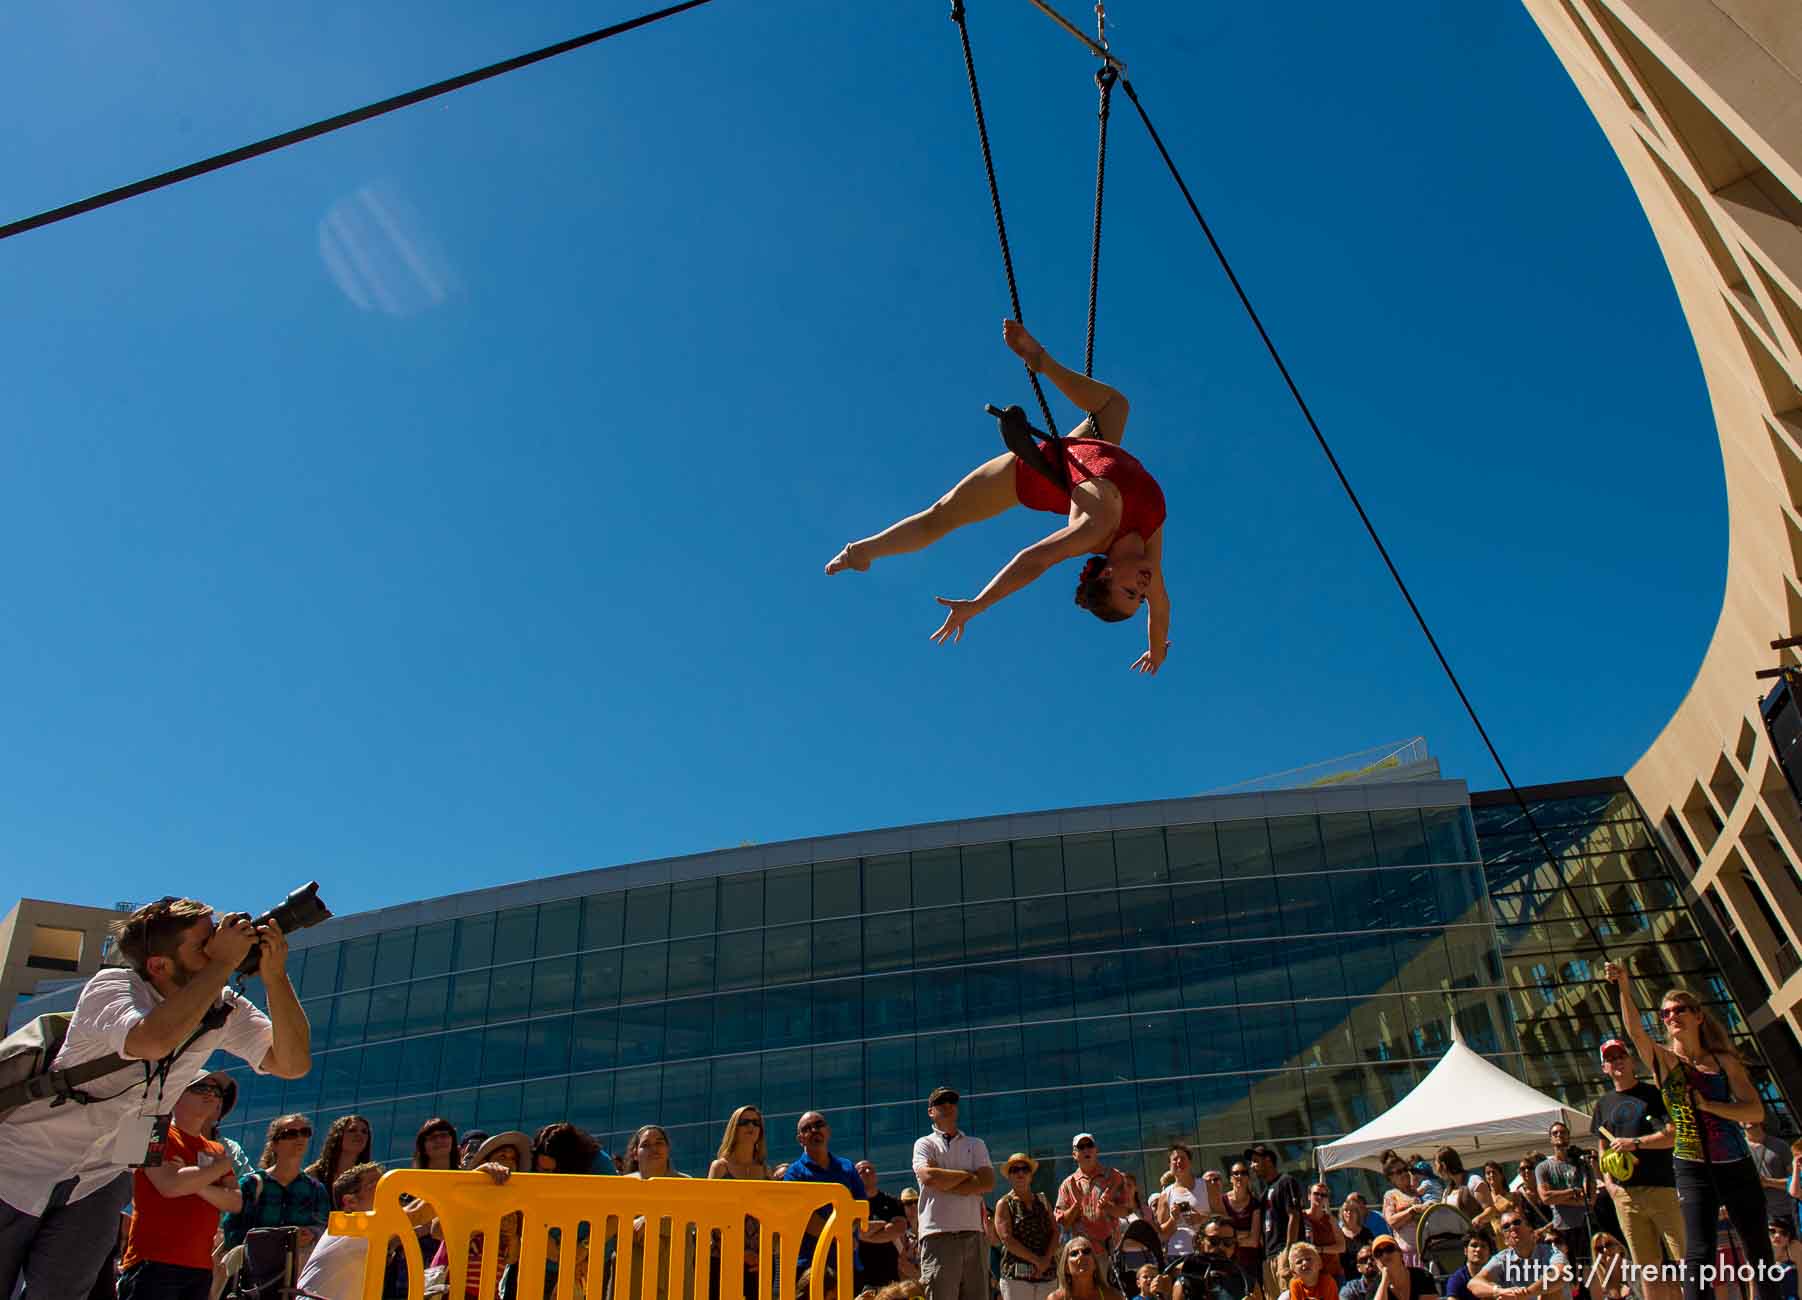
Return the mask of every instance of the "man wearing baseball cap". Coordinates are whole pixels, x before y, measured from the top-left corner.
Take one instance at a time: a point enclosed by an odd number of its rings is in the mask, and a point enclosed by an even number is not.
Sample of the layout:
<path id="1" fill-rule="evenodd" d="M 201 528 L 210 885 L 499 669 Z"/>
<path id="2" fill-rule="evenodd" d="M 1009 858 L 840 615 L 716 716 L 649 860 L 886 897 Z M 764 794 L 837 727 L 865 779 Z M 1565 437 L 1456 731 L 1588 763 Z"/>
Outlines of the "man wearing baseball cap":
<path id="1" fill-rule="evenodd" d="M 915 1142 L 912 1165 L 920 1186 L 918 1205 L 920 1272 L 927 1300 L 988 1300 L 987 1244 L 984 1232 L 985 1208 L 983 1196 L 995 1186 L 995 1175 L 986 1143 L 958 1129 L 959 1093 L 943 1084 L 930 1093 L 927 1106 L 933 1129 Z"/>
<path id="2" fill-rule="evenodd" d="M 1612 1037 L 1600 1046 L 1602 1071 L 1613 1086 L 1594 1106 L 1592 1130 L 1601 1138 L 1600 1170 L 1603 1186 L 1612 1201 L 1646 1300 L 1680 1300 L 1681 1286 L 1661 1276 L 1661 1245 L 1672 1261 L 1683 1259 L 1685 1234 L 1674 1182 L 1671 1121 L 1659 1088 L 1638 1079 L 1636 1056 L 1626 1042 Z"/>
<path id="3" fill-rule="evenodd" d="M 1058 1221 L 1070 1236 L 1083 1236 L 1111 1258 L 1120 1223 L 1132 1213 L 1129 1190 L 1122 1172 L 1100 1162 L 1097 1141 L 1091 1133 L 1084 1132 L 1072 1137 L 1072 1154 L 1078 1167 L 1063 1181 L 1058 1193 L 1055 1210 Z"/>

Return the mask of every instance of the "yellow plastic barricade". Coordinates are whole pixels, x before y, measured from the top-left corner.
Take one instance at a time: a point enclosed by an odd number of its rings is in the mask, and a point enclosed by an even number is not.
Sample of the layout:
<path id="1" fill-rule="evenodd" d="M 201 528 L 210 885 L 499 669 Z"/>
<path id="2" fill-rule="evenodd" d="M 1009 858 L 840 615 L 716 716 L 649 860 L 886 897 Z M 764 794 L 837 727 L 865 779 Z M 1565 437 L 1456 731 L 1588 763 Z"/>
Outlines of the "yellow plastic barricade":
<path id="1" fill-rule="evenodd" d="M 853 1227 L 868 1221 L 868 1206 L 838 1184 L 516 1173 L 503 1185 L 478 1172 L 395 1169 L 380 1178 L 372 1211 L 331 1215 L 330 1232 L 369 1241 L 362 1300 L 381 1300 L 385 1259 L 397 1241 L 405 1257 L 409 1300 L 424 1300 L 426 1263 L 402 1199 L 406 1195 L 428 1203 L 437 1216 L 448 1251 L 448 1300 L 495 1300 L 502 1268 L 502 1221 L 518 1214 L 518 1233 L 508 1229 L 509 1255 L 518 1259 L 519 1300 L 743 1300 L 748 1218 L 755 1220 L 760 1294 L 747 1300 L 796 1300 L 796 1261 L 811 1222 L 819 1237 L 801 1291 L 811 1300 L 851 1300 Z M 471 1238 L 480 1233 L 479 1278 L 470 1292 Z M 828 1258 L 838 1260 L 834 1288 L 826 1284 Z M 546 1286 L 547 1263 L 556 1263 L 555 1289 Z"/>

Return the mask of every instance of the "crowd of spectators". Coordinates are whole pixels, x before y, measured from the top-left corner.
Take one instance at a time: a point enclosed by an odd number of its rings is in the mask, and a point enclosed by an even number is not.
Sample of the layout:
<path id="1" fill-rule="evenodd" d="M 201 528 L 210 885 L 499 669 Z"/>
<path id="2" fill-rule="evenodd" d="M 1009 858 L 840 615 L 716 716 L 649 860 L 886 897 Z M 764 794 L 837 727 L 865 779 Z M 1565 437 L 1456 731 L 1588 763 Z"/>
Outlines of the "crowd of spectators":
<path id="1" fill-rule="evenodd" d="M 1686 991 L 1665 994 L 1654 1038 L 1613 964 L 1626 1036 L 1601 1043 L 1591 1151 L 1578 1148 L 1564 1122 L 1550 1126 L 1543 1151 L 1470 1169 L 1451 1145 L 1425 1155 L 1385 1152 L 1380 1203 L 1285 1169 L 1281 1152 L 1260 1141 L 1209 1168 L 1187 1144 L 1172 1143 L 1155 1189 L 1111 1162 L 1092 1132 L 1072 1135 L 1068 1176 L 1041 1181 L 1041 1157 L 1017 1151 L 1000 1162 L 961 1123 L 958 1091 L 935 1088 L 899 1195 L 884 1191 L 876 1164 L 833 1149 L 830 1115 L 811 1109 L 797 1119 L 792 1148 L 771 1137 L 756 1105 L 739 1106 L 726 1122 L 717 1150 L 689 1175 L 663 1126 L 646 1122 L 617 1156 L 568 1121 L 527 1132 L 462 1132 L 444 1115 L 425 1119 L 412 1140 L 415 1168 L 478 1170 L 500 1187 L 515 1173 L 836 1184 L 870 1208 L 848 1251 L 834 1245 L 821 1267 L 832 1295 L 844 1270 L 862 1300 L 1256 1300 L 1706 1300 L 1797 1298 L 1799 1154 L 1764 1129 L 1765 1110 L 1725 1032 Z M 330 1212 L 370 1209 L 384 1167 L 369 1160 L 378 1138 L 363 1114 L 334 1117 L 318 1143 L 308 1115 L 274 1118 L 256 1160 L 217 1133 L 237 1099 L 231 1075 L 202 1069 L 215 1047 L 289 1078 L 309 1068 L 307 1023 L 286 981 L 281 933 L 232 916 L 216 926 L 204 905 L 169 898 L 133 914 L 120 937 L 129 966 L 97 975 L 83 992 L 58 1065 L 109 1051 L 141 1063 L 144 1083 L 66 1110 L 34 1104 L 6 1117 L 8 1159 L 0 1162 L 0 1296 L 116 1295 L 124 1300 L 214 1300 L 249 1277 L 256 1242 L 286 1242 L 286 1286 L 328 1300 L 359 1298 L 370 1261 L 364 1238 L 329 1232 Z M 671 1219 L 635 1220 L 590 1261 L 588 1231 L 550 1243 L 542 1294 L 553 1294 L 563 1266 L 605 1289 L 593 1299 L 695 1300 L 701 1271 L 720 1300 L 771 1300 L 780 1271 L 804 1295 L 827 1210 L 816 1211 L 799 1241 L 769 1246 L 756 1219 L 756 1189 L 746 1187 L 744 1233 L 673 1240 Z M 513 1300 L 539 1291 L 520 1282 L 521 1215 L 514 1211 L 469 1241 L 465 1300 Z M 402 1202 L 429 1268 L 429 1294 L 444 1294 L 452 1261 L 430 1203 Z M 267 1014 L 223 986 L 228 972 L 256 945 L 271 992 Z M 393 1250 L 382 1267 L 386 1295 L 406 1294 L 404 1260 Z M 184 1080 L 156 1129 L 148 1100 Z M 103 1258 L 126 1204 L 116 1259 Z"/>

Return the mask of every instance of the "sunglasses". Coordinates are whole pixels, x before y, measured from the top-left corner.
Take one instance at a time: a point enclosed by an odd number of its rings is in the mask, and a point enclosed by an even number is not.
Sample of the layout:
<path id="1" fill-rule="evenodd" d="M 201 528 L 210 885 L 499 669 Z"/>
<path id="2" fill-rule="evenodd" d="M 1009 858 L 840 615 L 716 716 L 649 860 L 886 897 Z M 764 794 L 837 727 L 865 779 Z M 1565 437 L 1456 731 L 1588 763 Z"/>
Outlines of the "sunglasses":
<path id="1" fill-rule="evenodd" d="M 1221 1181 L 1221 1175 L 1216 1172 L 1209 1172 L 1203 1175 L 1203 1180 L 1209 1182 L 1217 1182 Z"/>
<path id="2" fill-rule="evenodd" d="M 1209 1244 L 1229 1247 L 1233 1245 L 1236 1239 L 1234 1235 L 1224 1233 L 1220 1234 L 1205 1234 L 1205 1239 Z"/>
<path id="3" fill-rule="evenodd" d="M 225 1096 L 225 1090 L 218 1085 L 210 1083 L 200 1083 L 192 1086 L 189 1091 L 198 1094 L 221 1099 Z"/>
<path id="4" fill-rule="evenodd" d="M 1315 1199 L 1324 1200 L 1329 1199 L 1329 1192 L 1317 1189 L 1310 1192 L 1310 1198 Z"/>
<path id="5" fill-rule="evenodd" d="M 1086 1257 L 1093 1253 L 1088 1247 L 1068 1250 L 1065 1257 L 1072 1259 Z"/>
<path id="6" fill-rule="evenodd" d="M 1516 1219 L 1518 1220 L 1504 1221 L 1499 1225 L 1503 1231 L 1512 1231 L 1516 1229 L 1526 1227 L 1525 1221 Z"/>
<path id="7" fill-rule="evenodd" d="M 1018 1174 L 1030 1174 L 1032 1171 L 1027 1165 L 1014 1165 L 1008 1167 L 1006 1171 L 1009 1175 Z"/>
<path id="8" fill-rule="evenodd" d="M 744 1117 L 738 1120 L 738 1127 L 743 1127 L 762 1128 L 762 1122 L 759 1117 Z"/>
<path id="9" fill-rule="evenodd" d="M 1249 1176 L 1248 1170 L 1237 1168 L 1229 1171 L 1232 1177 L 1240 1178 Z"/>
<path id="10" fill-rule="evenodd" d="M 1673 1020 L 1694 1009 L 1684 1006 L 1670 1006 L 1660 1008 L 1658 1015 L 1661 1020 Z"/>
<path id="11" fill-rule="evenodd" d="M 803 1133 L 825 1129 L 827 1126 L 825 1120 L 817 1120 L 799 1126 L 797 1131 Z"/>
<path id="12" fill-rule="evenodd" d="M 300 1129 L 288 1129 L 280 1131 L 274 1135 L 273 1141 L 283 1141 L 298 1138 L 309 1138 L 313 1135 L 313 1131 L 310 1127 Z"/>
<path id="13" fill-rule="evenodd" d="M 1372 1251 L 1372 1258 L 1382 1258 L 1399 1251 L 1399 1246 L 1393 1245 L 1386 1245 Z"/>
<path id="14" fill-rule="evenodd" d="M 1073 1149 L 1078 1151 L 1094 1149 L 1096 1144 L 1092 1141 L 1085 1141 L 1074 1144 Z"/>

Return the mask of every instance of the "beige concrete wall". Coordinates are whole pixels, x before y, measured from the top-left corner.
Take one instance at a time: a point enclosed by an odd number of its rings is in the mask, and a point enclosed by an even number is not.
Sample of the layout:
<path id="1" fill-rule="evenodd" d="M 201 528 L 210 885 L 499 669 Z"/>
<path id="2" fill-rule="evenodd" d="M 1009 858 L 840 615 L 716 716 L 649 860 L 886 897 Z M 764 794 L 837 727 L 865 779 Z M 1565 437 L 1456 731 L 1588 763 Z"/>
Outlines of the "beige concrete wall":
<path id="1" fill-rule="evenodd" d="M 0 1006 L 9 1014 L 21 996 L 31 994 L 41 983 L 86 977 L 101 968 L 109 926 L 125 914 L 113 910 L 23 898 L 0 922 Z M 46 944 L 36 944 L 38 927 L 81 933 L 80 954 L 75 971 L 39 968 L 28 964 L 35 945 L 47 956 L 62 957 L 69 954 L 68 941 L 59 935 Z"/>
<path id="2" fill-rule="evenodd" d="M 1754 672 L 1802 657 L 1768 648 L 1773 639 L 1802 634 L 1802 5 L 1793 0 L 1522 0 L 1605 132 L 1642 204 L 1666 261 L 1700 356 L 1724 462 L 1730 531 L 1725 598 L 1714 634 L 1694 683 L 1664 731 L 1626 776 L 1636 798 L 1667 834 L 1686 839 L 1696 860 L 1695 883 L 1744 941 L 1770 993 L 1765 1007 L 1747 1009 L 1756 1030 L 1782 1016 L 1795 1032 L 1802 1000 L 1802 816 L 1773 759 L 1757 706 L 1767 687 Z"/>

